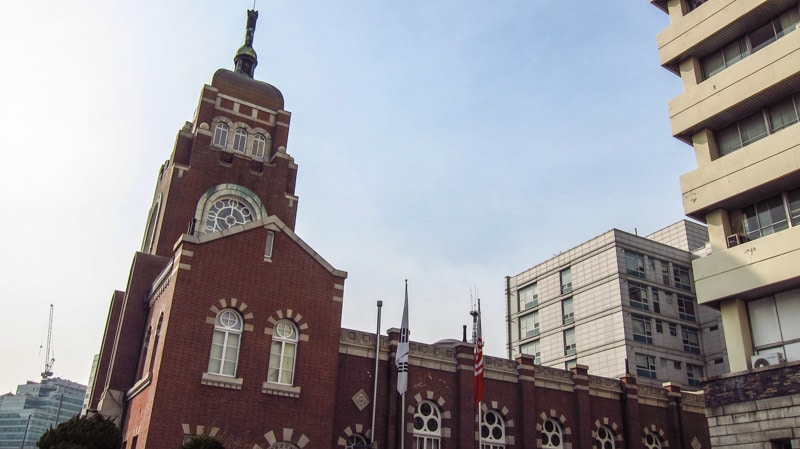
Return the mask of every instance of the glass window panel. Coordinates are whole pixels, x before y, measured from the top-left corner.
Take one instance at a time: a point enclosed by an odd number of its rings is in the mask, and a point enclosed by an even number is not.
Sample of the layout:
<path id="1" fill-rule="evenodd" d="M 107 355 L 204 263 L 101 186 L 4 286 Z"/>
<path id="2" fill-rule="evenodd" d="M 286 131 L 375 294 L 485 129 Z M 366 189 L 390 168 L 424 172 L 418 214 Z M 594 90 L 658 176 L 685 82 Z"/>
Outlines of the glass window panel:
<path id="1" fill-rule="evenodd" d="M 644 256 L 638 253 L 626 250 L 625 251 L 626 272 L 630 275 L 641 278 L 645 278 Z"/>
<path id="2" fill-rule="evenodd" d="M 739 128 L 741 136 L 742 146 L 747 145 L 764 137 L 767 135 L 767 131 L 762 112 L 759 111 L 739 121 Z"/>
<path id="3" fill-rule="evenodd" d="M 262 134 L 258 134 L 254 136 L 252 151 L 253 156 L 260 158 L 264 158 L 266 143 L 266 139 Z"/>
<path id="4" fill-rule="evenodd" d="M 223 147 L 227 145 L 228 127 L 223 123 L 218 123 L 215 129 L 213 144 L 217 146 L 221 146 Z"/>
<path id="5" fill-rule="evenodd" d="M 757 29 L 749 34 L 750 41 L 753 53 L 757 51 L 776 40 L 776 36 L 772 21 Z"/>
<path id="6" fill-rule="evenodd" d="M 725 60 L 722 51 L 717 51 L 707 56 L 702 60 L 703 72 L 706 79 L 712 76 L 726 68 L 725 64 Z"/>
<path id="7" fill-rule="evenodd" d="M 749 240 L 753 240 L 760 237 L 760 230 L 758 224 L 758 218 L 757 218 L 755 205 L 742 209 L 743 224 L 746 235 Z"/>
<path id="8" fill-rule="evenodd" d="M 776 310 L 773 298 L 769 297 L 760 300 L 748 302 L 748 308 L 752 337 L 754 346 L 760 346 L 777 343 L 781 341 L 780 329 Z"/>
<path id="9" fill-rule="evenodd" d="M 522 288 L 518 290 L 519 310 L 521 311 L 530 308 L 535 307 L 538 303 L 538 284 L 533 284 L 526 287 Z"/>
<path id="10" fill-rule="evenodd" d="M 572 329 L 568 329 L 563 332 L 564 343 L 565 347 L 565 355 L 571 355 L 576 353 L 576 348 L 574 328 Z"/>
<path id="11" fill-rule="evenodd" d="M 568 293 L 572 291 L 571 274 L 571 270 L 572 269 L 568 268 L 561 271 L 560 273 L 561 289 L 561 293 L 564 294 Z"/>
<path id="12" fill-rule="evenodd" d="M 526 338 L 534 336 L 539 334 L 539 328 L 538 311 L 534 311 L 536 312 L 520 317 L 520 338 Z"/>
<path id="13" fill-rule="evenodd" d="M 793 290 L 791 291 L 775 295 L 775 302 L 783 341 L 788 341 L 796 339 L 800 339 L 800 325 L 796 324 L 800 322 L 800 290 Z"/>
<path id="14" fill-rule="evenodd" d="M 800 225 L 800 189 L 788 192 L 788 204 L 792 222 L 792 225 L 795 226 Z"/>
<path id="15" fill-rule="evenodd" d="M 786 361 L 791 362 L 800 360 L 800 342 L 795 343 L 784 345 Z"/>
<path id="16" fill-rule="evenodd" d="M 734 122 L 734 124 L 719 131 L 716 136 L 717 140 L 718 151 L 720 156 L 726 155 L 742 147 L 741 138 L 739 132 L 738 124 Z"/>
<path id="17" fill-rule="evenodd" d="M 779 38 L 787 34 L 796 29 L 798 22 L 800 22 L 800 11 L 796 5 L 788 11 L 782 14 L 775 22 L 777 33 Z"/>
<path id="18" fill-rule="evenodd" d="M 774 132 L 798 121 L 798 119 L 793 99 L 793 97 L 789 97 L 775 104 L 768 108 L 768 114 L 770 122 L 770 130 Z"/>
<path id="19" fill-rule="evenodd" d="M 769 235 L 773 233 L 788 228 L 782 197 L 780 195 L 756 204 L 756 208 L 758 213 L 758 218 L 762 236 Z"/>
<path id="20" fill-rule="evenodd" d="M 748 49 L 746 40 L 744 38 L 740 38 L 724 47 L 722 50 L 724 57 L 726 67 L 729 67 L 748 55 Z"/>
<path id="21" fill-rule="evenodd" d="M 244 153 L 246 145 L 247 137 L 247 133 L 242 129 L 238 129 L 235 133 L 233 145 L 233 150 Z"/>
<path id="22" fill-rule="evenodd" d="M 573 301 L 571 297 L 562 301 L 562 323 L 567 324 L 572 323 L 574 320 L 573 305 Z"/>

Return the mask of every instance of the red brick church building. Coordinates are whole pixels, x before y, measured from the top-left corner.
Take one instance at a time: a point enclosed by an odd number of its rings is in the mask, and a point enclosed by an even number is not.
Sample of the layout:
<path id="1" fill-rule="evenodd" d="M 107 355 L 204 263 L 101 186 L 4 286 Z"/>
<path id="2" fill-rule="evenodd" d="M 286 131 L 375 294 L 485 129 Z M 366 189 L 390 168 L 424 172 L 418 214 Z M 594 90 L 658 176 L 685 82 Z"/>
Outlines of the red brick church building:
<path id="1" fill-rule="evenodd" d="M 257 12 L 249 11 L 245 42 L 235 55 L 235 70 L 219 69 L 202 91 L 195 117 L 179 131 L 170 159 L 160 169 L 141 250 L 135 253 L 126 290 L 114 292 L 90 396 L 89 408 L 117 420 L 123 432 L 124 449 L 177 449 L 191 435 L 210 435 L 222 441 L 228 449 L 399 447 L 423 449 L 499 448 L 709 448 L 702 396 L 681 392 L 678 386 L 658 388 L 637 385 L 633 374 L 616 380 L 589 376 L 584 365 L 566 371 L 539 366 L 527 355 L 515 360 L 485 357 L 485 393 L 479 414 L 475 412 L 473 382 L 474 345 L 456 341 L 430 345 L 410 342 L 408 391 L 403 402 L 396 391 L 397 371 L 394 362 L 400 334 L 396 328 L 380 338 L 377 364 L 375 334 L 340 328 L 346 273 L 332 266 L 294 232 L 298 199 L 294 192 L 298 166 L 286 150 L 291 115 L 284 107 L 284 99 L 278 88 L 253 78 L 257 60 L 252 44 Z"/>

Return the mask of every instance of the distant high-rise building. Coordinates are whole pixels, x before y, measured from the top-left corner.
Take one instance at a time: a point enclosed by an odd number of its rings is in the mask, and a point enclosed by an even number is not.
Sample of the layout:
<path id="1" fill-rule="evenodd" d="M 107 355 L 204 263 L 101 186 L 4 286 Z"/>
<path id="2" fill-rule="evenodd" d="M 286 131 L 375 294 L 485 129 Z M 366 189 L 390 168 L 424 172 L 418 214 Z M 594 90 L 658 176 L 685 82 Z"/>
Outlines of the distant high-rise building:
<path id="1" fill-rule="evenodd" d="M 682 384 L 688 389 L 699 389 L 703 377 L 709 374 L 720 374 L 726 371 L 726 357 L 722 341 L 719 312 L 697 305 L 690 266 L 694 251 L 704 251 L 707 234 L 705 226 L 685 220 L 644 237 L 613 229 L 508 279 L 507 294 L 507 330 L 509 338 L 509 357 L 524 354 L 533 355 L 539 364 L 569 369 L 577 363 L 588 366 L 592 374 L 608 377 L 629 373 L 637 373 L 640 384 L 660 385 L 668 381 Z"/>
<path id="2" fill-rule="evenodd" d="M 86 392 L 86 386 L 68 380 L 57 378 L 48 378 L 39 382 L 29 381 L 25 384 L 19 385 L 15 394 L 10 393 L 0 396 L 0 449 L 21 449 L 36 448 L 36 444 L 41 435 L 50 427 L 54 427 L 80 413 L 84 396 Z"/>
<path id="3" fill-rule="evenodd" d="M 713 447 L 800 447 L 800 419 L 795 409 L 800 402 L 800 196 L 800 31 L 800 9 L 796 0 L 650 0 L 669 15 L 670 25 L 657 35 L 660 64 L 682 78 L 684 92 L 669 102 L 669 115 L 673 135 L 694 148 L 698 168 L 680 177 L 685 214 L 709 225 L 710 253 L 693 262 L 698 302 L 721 310 L 731 373 L 710 379 L 704 387 Z"/>

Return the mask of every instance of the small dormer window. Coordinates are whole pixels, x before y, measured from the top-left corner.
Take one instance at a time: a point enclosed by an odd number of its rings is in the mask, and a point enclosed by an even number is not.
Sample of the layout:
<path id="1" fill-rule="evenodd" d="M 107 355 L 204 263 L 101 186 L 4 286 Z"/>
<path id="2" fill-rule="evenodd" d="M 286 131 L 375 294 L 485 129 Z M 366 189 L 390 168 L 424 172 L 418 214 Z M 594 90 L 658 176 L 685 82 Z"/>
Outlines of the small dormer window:
<path id="1" fill-rule="evenodd" d="M 228 133 L 228 126 L 224 123 L 218 123 L 215 128 L 213 141 L 213 145 L 220 147 L 224 147 L 227 145 Z"/>
<path id="2" fill-rule="evenodd" d="M 236 130 L 234 138 L 233 147 L 234 150 L 241 153 L 245 153 L 246 144 L 247 140 L 247 132 L 243 129 L 240 128 Z"/>
<path id="3" fill-rule="evenodd" d="M 252 153 L 253 157 L 258 158 L 264 158 L 266 146 L 266 139 L 264 135 L 260 134 L 256 134 L 253 140 Z"/>

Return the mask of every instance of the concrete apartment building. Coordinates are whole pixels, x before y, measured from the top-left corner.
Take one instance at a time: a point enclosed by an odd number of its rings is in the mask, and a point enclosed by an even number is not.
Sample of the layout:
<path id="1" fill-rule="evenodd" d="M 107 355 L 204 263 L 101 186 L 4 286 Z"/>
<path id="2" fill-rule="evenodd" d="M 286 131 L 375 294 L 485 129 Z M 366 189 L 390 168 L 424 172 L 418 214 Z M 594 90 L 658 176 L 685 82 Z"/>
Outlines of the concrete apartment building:
<path id="1" fill-rule="evenodd" d="M 625 373 L 636 373 L 640 384 L 660 385 L 664 382 L 679 383 L 686 389 L 700 389 L 702 377 L 727 371 L 719 311 L 697 306 L 691 272 L 692 251 L 705 251 L 707 232 L 705 226 L 685 220 L 644 237 L 613 229 L 557 256 L 507 279 L 507 328 L 510 358 L 523 354 L 531 355 L 541 365 L 569 369 L 576 364 L 587 365 L 592 374 L 607 377 L 615 377 Z"/>
<path id="2" fill-rule="evenodd" d="M 67 380 L 59 378 L 47 378 L 39 382 L 30 381 L 17 387 L 16 394 L 8 393 L 0 396 L 0 449 L 32 449 L 37 447 L 37 441 L 46 430 L 73 417 L 81 412 L 83 398 L 86 391 L 86 386 Z"/>
<path id="3" fill-rule="evenodd" d="M 685 214 L 709 225 L 710 253 L 693 262 L 698 302 L 720 309 L 731 372 L 708 380 L 704 388 L 713 447 L 800 448 L 800 282 L 800 126 L 798 122 L 800 102 L 800 32 L 796 32 L 800 16 L 797 1 L 769 0 L 650 0 L 669 15 L 669 24 L 657 37 L 660 64 L 682 79 L 684 91 L 668 103 L 672 135 L 694 148 L 698 168 L 680 177 Z"/>

